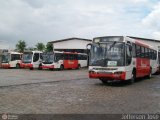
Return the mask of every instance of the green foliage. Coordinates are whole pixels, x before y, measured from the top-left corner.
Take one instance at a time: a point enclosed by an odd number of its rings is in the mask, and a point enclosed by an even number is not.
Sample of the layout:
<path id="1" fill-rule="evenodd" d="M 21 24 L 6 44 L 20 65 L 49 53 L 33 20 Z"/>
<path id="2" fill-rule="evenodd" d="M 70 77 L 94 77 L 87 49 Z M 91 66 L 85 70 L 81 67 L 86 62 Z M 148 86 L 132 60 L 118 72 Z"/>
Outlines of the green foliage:
<path id="1" fill-rule="evenodd" d="M 35 51 L 37 49 L 33 47 L 29 47 L 24 50 L 29 51 Z"/>
<path id="2" fill-rule="evenodd" d="M 26 47 L 26 42 L 23 40 L 19 40 L 17 44 L 16 43 L 16 47 L 17 51 L 22 53 L 22 51 L 23 53 Z"/>
<path id="3" fill-rule="evenodd" d="M 46 52 L 53 52 L 53 45 L 51 43 L 47 43 L 46 48 Z"/>
<path id="4" fill-rule="evenodd" d="M 36 46 L 37 50 L 42 51 L 46 50 L 45 49 L 45 45 L 42 43 L 37 43 Z"/>

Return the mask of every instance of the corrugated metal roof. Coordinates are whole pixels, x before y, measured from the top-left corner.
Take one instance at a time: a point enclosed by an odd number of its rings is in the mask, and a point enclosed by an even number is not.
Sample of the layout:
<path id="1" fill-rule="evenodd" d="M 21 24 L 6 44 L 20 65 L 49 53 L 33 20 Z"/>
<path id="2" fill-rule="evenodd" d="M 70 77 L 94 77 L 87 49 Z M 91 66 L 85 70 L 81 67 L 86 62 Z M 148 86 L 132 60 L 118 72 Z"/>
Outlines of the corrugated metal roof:
<path id="1" fill-rule="evenodd" d="M 93 41 L 89 39 L 78 38 L 75 37 L 71 38 L 63 39 L 59 40 L 55 40 L 48 43 L 54 43 L 66 41 L 72 40 L 76 39 L 77 40 L 89 41 Z"/>

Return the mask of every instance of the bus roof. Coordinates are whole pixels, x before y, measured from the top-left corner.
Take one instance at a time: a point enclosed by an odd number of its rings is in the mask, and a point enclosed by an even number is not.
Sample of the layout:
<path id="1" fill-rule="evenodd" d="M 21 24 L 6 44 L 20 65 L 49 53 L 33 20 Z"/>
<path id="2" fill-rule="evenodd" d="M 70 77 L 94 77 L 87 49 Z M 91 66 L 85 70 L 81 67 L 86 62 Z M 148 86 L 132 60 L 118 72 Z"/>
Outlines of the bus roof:
<path id="1" fill-rule="evenodd" d="M 24 51 L 24 53 L 44 53 L 41 51 Z"/>
<path id="2" fill-rule="evenodd" d="M 23 53 L 16 52 L 10 51 L 12 52 L 6 52 L 3 54 L 21 54 Z"/>
<path id="3" fill-rule="evenodd" d="M 52 53 L 59 53 L 72 54 L 79 54 L 86 55 L 86 53 L 82 53 L 74 52 L 66 52 L 62 51 L 64 52 L 60 51 L 55 51 Z"/>
<path id="4" fill-rule="evenodd" d="M 93 42 L 104 42 L 111 41 L 115 41 L 119 42 L 117 41 L 124 42 L 130 42 L 141 45 L 142 46 L 154 49 L 152 46 L 144 42 L 140 41 L 140 39 L 132 38 L 134 37 L 124 36 L 104 36 L 102 37 L 95 37 L 93 40 Z M 115 39 L 112 39 L 113 38 Z"/>

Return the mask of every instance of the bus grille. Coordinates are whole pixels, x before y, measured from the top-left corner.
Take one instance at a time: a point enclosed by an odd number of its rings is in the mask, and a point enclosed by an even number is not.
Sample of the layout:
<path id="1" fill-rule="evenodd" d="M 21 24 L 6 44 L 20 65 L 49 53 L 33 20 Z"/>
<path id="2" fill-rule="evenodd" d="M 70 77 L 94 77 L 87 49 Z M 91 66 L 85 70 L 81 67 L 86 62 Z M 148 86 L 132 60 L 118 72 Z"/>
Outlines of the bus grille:
<path id="1" fill-rule="evenodd" d="M 118 68 L 94 68 L 94 70 L 108 70 L 109 71 L 114 70 L 118 70 Z"/>

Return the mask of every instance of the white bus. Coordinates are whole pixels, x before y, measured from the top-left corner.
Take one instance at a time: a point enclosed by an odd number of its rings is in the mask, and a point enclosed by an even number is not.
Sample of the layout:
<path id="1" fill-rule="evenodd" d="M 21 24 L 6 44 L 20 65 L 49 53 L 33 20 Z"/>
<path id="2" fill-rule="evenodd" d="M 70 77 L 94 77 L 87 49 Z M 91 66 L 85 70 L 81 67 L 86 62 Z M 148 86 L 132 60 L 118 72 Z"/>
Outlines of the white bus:
<path id="1" fill-rule="evenodd" d="M 150 78 L 152 74 L 156 72 L 158 68 L 158 63 L 157 50 L 155 49 L 151 46 L 141 42 L 135 39 L 132 39 L 128 37 L 120 36 L 108 36 L 106 37 L 100 37 L 94 38 L 92 43 L 88 45 L 88 49 L 90 45 L 90 50 L 89 71 L 89 77 L 92 78 L 99 78 L 103 83 L 107 83 L 109 81 L 120 80 L 124 81 L 129 79 L 132 84 L 134 82 L 136 78 L 147 76 Z"/>
<path id="2" fill-rule="evenodd" d="M 61 69 L 59 70 L 68 69 L 78 69 L 82 67 L 86 67 L 87 65 L 87 54 L 83 53 L 69 52 L 60 52 L 56 51 L 53 53 L 45 53 L 43 54 L 43 58 L 42 69 L 52 69 L 50 70 L 57 69 Z"/>
<path id="3" fill-rule="evenodd" d="M 42 56 L 42 52 L 40 51 L 32 51 L 30 52 L 24 52 L 22 56 L 22 59 L 21 68 L 30 68 L 28 69 L 32 70 L 36 68 L 41 69 L 42 61 L 43 57 Z"/>
<path id="4" fill-rule="evenodd" d="M 16 52 L 6 52 L 8 53 L 3 53 L 2 56 L 2 68 L 20 68 L 21 60 L 21 55 L 23 54 Z"/>

